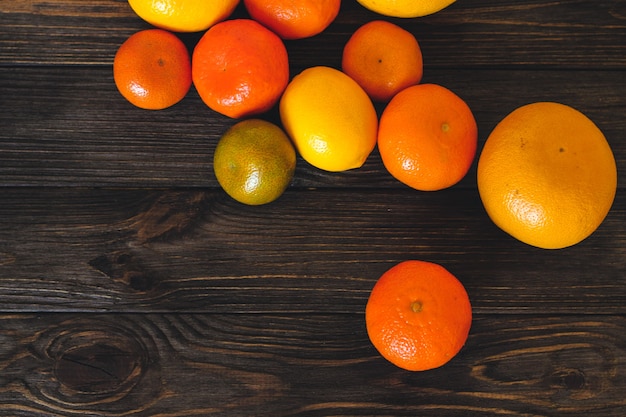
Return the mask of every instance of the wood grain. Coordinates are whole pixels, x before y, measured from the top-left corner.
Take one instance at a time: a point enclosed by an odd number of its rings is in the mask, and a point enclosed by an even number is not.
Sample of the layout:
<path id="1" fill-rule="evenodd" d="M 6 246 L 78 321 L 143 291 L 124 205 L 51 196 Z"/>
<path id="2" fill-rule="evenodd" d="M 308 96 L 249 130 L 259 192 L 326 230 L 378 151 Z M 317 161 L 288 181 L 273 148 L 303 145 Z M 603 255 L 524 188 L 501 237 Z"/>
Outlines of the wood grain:
<path id="1" fill-rule="evenodd" d="M 459 1 L 449 7 L 445 12 L 417 19 L 392 19 L 415 33 L 427 58 L 427 67 L 504 67 L 517 66 L 592 69 L 618 69 L 626 66 L 626 8 L 621 0 L 605 0 L 589 2 L 584 0 L 554 1 L 528 0 L 521 3 L 515 0 L 495 1 Z M 3 24 L 0 28 L 0 62 L 25 65 L 109 65 L 117 48 L 130 34 L 150 26 L 135 16 L 125 0 L 113 0 L 105 2 L 93 0 L 18 1 L 2 0 Z M 353 0 L 342 2 L 342 10 L 335 22 L 322 34 L 312 39 L 288 43 L 292 65 L 299 70 L 311 65 L 311 57 L 316 57 L 321 65 L 338 66 L 342 48 L 352 32 L 361 24 L 380 16 L 366 10 Z M 192 48 L 199 34 L 182 36 Z M 244 7 L 240 7 L 233 17 L 247 17 Z"/>
<path id="2" fill-rule="evenodd" d="M 0 90 L 9 99 L 0 101 L 0 176 L 0 186 L 55 186 L 192 187 L 218 187 L 212 168 L 213 152 L 219 138 L 236 121 L 217 114 L 204 105 L 193 89 L 182 102 L 172 108 L 157 112 L 135 108 L 124 100 L 116 89 L 110 68 L 71 68 L 53 69 L 45 68 L 0 68 Z M 437 70 L 425 75 L 424 82 L 438 83 L 452 89 L 469 104 L 478 123 L 480 148 L 499 120 L 519 106 L 536 101 L 559 101 L 574 107 L 588 115 L 602 130 L 613 148 L 619 166 L 626 164 L 626 142 L 622 140 L 626 127 L 626 120 L 619 115 L 626 106 L 626 78 L 623 71 L 575 71 L 569 72 L 484 70 L 472 72 Z M 292 187 L 404 188 L 387 173 L 375 149 L 363 168 L 343 173 L 329 173 L 314 169 L 299 157 Z M 475 187 L 475 163 L 460 187 Z M 278 112 L 274 109 L 262 117 L 279 124 Z M 618 169 L 620 185 L 626 183 L 626 172 Z"/>
<path id="3" fill-rule="evenodd" d="M 624 417 L 626 411 L 626 201 L 624 194 L 626 155 L 626 2 L 619 0 L 459 0 L 440 13 L 418 19 L 389 19 L 414 33 L 423 49 L 425 68 L 423 81 L 445 85 L 468 102 L 479 124 L 479 150 L 497 122 L 520 105 L 536 101 L 558 101 L 582 110 L 603 130 L 615 154 L 619 173 L 617 198 L 605 222 L 590 238 L 571 248 L 549 251 L 528 247 L 505 234 L 488 219 L 477 194 L 475 163 L 461 184 L 441 192 L 421 194 L 390 178 L 375 150 L 362 169 L 341 173 L 322 172 L 299 159 L 295 177 L 287 192 L 273 204 L 254 208 L 236 203 L 221 191 L 212 172 L 212 155 L 219 137 L 234 121 L 208 110 L 193 88 L 181 103 L 165 111 L 151 112 L 134 108 L 119 95 L 112 80 L 112 59 L 118 47 L 131 33 L 150 27 L 133 13 L 126 0 L 0 0 L 0 417 L 359 416 L 581 416 Z M 403 372 L 380 357 L 368 340 L 363 315 L 369 292 L 382 271 L 407 258 L 439 262 L 459 277 L 468 290 L 475 314 L 470 336 L 462 352 L 443 368 L 421 373 Z M 357 26 L 380 17 L 351 0 L 343 0 L 339 17 L 324 33 L 309 39 L 287 42 L 292 76 L 314 64 L 339 68 L 342 47 Z M 202 34 L 178 34 L 191 51 Z M 262 117 L 278 123 L 278 111 L 273 109 Z M 242 4 L 232 17 L 248 17 Z"/>
<path id="4" fill-rule="evenodd" d="M 361 315 L 170 314 L 126 315 L 0 315 L 1 340 L 0 359 L 0 405 L 5 415 L 52 416 L 122 416 L 240 416 L 261 415 L 284 416 L 371 415 L 413 416 L 417 414 L 444 416 L 547 416 L 622 415 L 626 410 L 623 394 L 626 369 L 626 318 L 618 316 L 564 316 L 560 318 L 540 316 L 477 317 L 467 343 L 459 355 L 442 368 L 426 373 L 407 373 L 382 360 L 367 339 Z"/>
<path id="5" fill-rule="evenodd" d="M 624 198 L 620 193 L 613 211 L 597 232 L 578 246 L 558 251 L 539 250 L 520 243 L 495 227 L 486 216 L 475 190 L 428 193 L 395 190 L 372 193 L 339 190 L 289 191 L 276 204 L 254 208 L 236 203 L 220 191 L 175 191 L 60 189 L 21 189 L 4 191 L 5 202 L 0 208 L 0 303 L 5 311 L 101 311 L 290 312 L 358 313 L 362 311 L 374 281 L 389 267 L 403 259 L 422 259 L 442 263 L 465 283 L 477 313 L 625 313 L 626 293 Z"/>

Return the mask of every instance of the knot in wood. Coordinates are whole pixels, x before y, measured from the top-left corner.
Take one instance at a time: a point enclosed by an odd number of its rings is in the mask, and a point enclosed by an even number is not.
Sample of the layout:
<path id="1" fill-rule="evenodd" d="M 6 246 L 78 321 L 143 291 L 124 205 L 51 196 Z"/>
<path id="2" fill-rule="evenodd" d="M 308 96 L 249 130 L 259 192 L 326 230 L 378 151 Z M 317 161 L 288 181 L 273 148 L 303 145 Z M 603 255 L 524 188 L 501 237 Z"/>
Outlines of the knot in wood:
<path id="1" fill-rule="evenodd" d="M 61 388 L 59 395 L 68 396 L 78 402 L 91 402 L 101 397 L 105 398 L 127 392 L 135 386 L 140 380 L 150 362 L 148 350 L 137 336 L 121 327 L 117 327 L 111 323 L 103 324 L 93 322 L 89 324 L 82 322 L 77 323 L 69 321 L 64 329 L 50 343 L 47 349 L 48 355 L 55 361 L 54 374 Z"/>

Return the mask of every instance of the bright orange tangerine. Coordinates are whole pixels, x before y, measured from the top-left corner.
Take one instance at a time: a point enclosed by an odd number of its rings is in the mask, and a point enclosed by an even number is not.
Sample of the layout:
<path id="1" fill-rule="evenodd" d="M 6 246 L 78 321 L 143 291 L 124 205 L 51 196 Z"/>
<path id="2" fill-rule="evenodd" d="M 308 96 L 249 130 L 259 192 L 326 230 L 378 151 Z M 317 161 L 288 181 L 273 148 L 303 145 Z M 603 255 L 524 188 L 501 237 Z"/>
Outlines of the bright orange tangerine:
<path id="1" fill-rule="evenodd" d="M 423 61 L 420 46 L 413 34 L 393 23 L 381 20 L 375 20 L 367 23 L 357 29 L 352 35 L 344 47 L 342 58 L 342 67 L 343 71 L 357 81 L 374 101 L 387 102 L 396 94 L 405 88 L 417 84 L 421 81 L 423 73 Z"/>
<path id="2" fill-rule="evenodd" d="M 436 263 L 414 260 L 399 263 L 384 273 L 375 284 L 368 299 L 365 312 L 367 332 L 372 343 L 384 358 L 397 366 L 410 371 L 422 371 L 437 368 L 449 362 L 464 346 L 469 334 L 472 320 L 472 310 L 468 295 L 462 283 L 444 267 Z"/>
<path id="3" fill-rule="evenodd" d="M 424 191 L 434 191 L 450 187 L 460 181 L 467 173 L 474 159 L 477 146 L 477 125 L 469 106 L 458 96 L 447 88 L 434 84 L 419 84 L 407 88 L 398 93 L 388 104 L 381 115 L 378 134 L 378 147 L 385 167 L 396 179 L 413 188 Z"/>
<path id="4" fill-rule="evenodd" d="M 192 72 L 193 82 L 202 100 L 212 109 L 231 118 L 241 118 L 266 112 L 275 105 L 289 82 L 289 65 L 287 51 L 283 42 L 277 35 L 254 20 L 248 19 L 236 19 L 220 22 L 213 26 L 204 34 L 195 47 L 192 58 Z"/>
<path id="5" fill-rule="evenodd" d="M 114 81 L 119 91 L 126 99 L 137 107 L 153 110 L 160 110 L 171 106 L 183 99 L 191 87 L 191 64 L 188 50 L 182 41 L 173 33 L 160 29 L 147 29 L 131 35 L 119 48 L 114 58 L 113 67 Z"/>
<path id="6" fill-rule="evenodd" d="M 301 0 L 297 1 L 289 0 L 244 0 L 245 7 L 252 18 L 258 21 L 279 35 L 282 39 L 298 39 L 307 38 L 319 34 L 331 24 L 339 13 L 341 0 Z"/>

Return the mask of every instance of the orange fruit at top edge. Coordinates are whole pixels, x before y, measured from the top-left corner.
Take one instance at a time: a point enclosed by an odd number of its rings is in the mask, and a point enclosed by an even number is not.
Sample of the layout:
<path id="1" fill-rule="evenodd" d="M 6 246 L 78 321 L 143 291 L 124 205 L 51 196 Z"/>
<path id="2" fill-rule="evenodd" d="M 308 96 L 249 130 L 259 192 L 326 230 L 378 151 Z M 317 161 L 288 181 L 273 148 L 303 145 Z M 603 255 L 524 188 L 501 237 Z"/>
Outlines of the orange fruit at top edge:
<path id="1" fill-rule="evenodd" d="M 367 23 L 358 28 L 352 35 L 344 47 L 342 58 L 342 70 L 356 80 L 374 101 L 386 102 L 403 89 L 420 82 L 423 74 L 423 61 L 420 47 L 414 35 L 397 25 L 383 20 L 375 20 Z"/>
<path id="2" fill-rule="evenodd" d="M 266 112 L 275 105 L 289 82 L 289 65 L 287 51 L 283 42 L 277 35 L 254 20 L 248 19 L 234 19 L 218 23 L 205 32 L 194 48 L 192 59 L 192 76 L 194 85 L 202 100 L 212 109 L 231 118 L 239 118 Z"/>
<path id="3" fill-rule="evenodd" d="M 189 90 L 192 82 L 189 52 L 183 42 L 173 33 L 159 29 L 148 29 L 133 34 L 120 46 L 114 58 L 113 67 L 114 81 L 120 93 L 132 104 L 143 109 L 158 110 L 169 107 L 182 100 Z"/>
<path id="4" fill-rule="evenodd" d="M 579 111 L 567 105 L 551 102 L 539 102 L 521 106 L 501 120 L 488 137 L 480 155 L 477 168 L 477 183 L 480 196 L 487 213 L 496 225 L 517 239 L 530 245 L 546 249 L 558 249 L 574 245 L 591 235 L 605 219 L 613 203 L 617 186 L 617 169 L 613 153 L 603 133 L 589 118 Z"/>
<path id="5" fill-rule="evenodd" d="M 392 98 L 381 114 L 377 141 L 383 164 L 392 176 L 410 187 L 424 191 L 433 191 L 447 188 L 459 182 L 467 173 L 473 162 L 477 146 L 477 126 L 474 116 L 467 104 L 458 96 L 447 88 L 434 84 L 419 84 L 405 89 Z"/>
<path id="6" fill-rule="evenodd" d="M 384 273 L 373 287 L 366 306 L 365 314 L 367 333 L 373 345 L 383 357 L 398 367 L 412 371 L 422 371 L 437 368 L 449 362 L 464 346 L 470 331 L 472 319 L 472 310 L 468 294 L 460 281 L 441 265 L 425 261 L 409 260 L 397 264 Z"/>
<path id="7" fill-rule="evenodd" d="M 319 34 L 331 24 L 339 13 L 341 0 L 300 0 L 296 2 L 292 0 L 244 0 L 244 4 L 251 17 L 266 26 L 284 39 L 300 39 L 310 37 Z"/>

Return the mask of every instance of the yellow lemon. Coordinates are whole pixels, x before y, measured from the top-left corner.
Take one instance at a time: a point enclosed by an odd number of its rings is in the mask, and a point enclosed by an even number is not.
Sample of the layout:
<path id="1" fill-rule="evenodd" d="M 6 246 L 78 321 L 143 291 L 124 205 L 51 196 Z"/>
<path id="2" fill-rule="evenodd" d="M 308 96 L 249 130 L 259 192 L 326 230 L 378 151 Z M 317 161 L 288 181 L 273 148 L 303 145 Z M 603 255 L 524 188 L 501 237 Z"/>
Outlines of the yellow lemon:
<path id="1" fill-rule="evenodd" d="M 607 140 L 598 127 L 582 113 L 567 105 L 551 102 L 540 102 L 522 106 L 508 115 L 496 126 L 487 139 L 480 155 L 477 170 L 477 183 L 480 197 L 489 216 L 497 226 L 519 240 L 533 246 L 548 249 L 564 248 L 578 243 L 595 231 L 604 220 L 613 203 L 617 186 L 617 172 L 615 159 Z"/>
<path id="2" fill-rule="evenodd" d="M 435 13 L 443 9 L 457 0 L 357 0 L 361 5 L 370 10 L 380 14 L 392 17 L 408 18 L 419 17 Z"/>
<path id="3" fill-rule="evenodd" d="M 230 16 L 238 4 L 240 0 L 128 0 L 129 4 L 136 14 L 144 20 L 153 25 L 160 28 L 176 32 L 193 32 L 202 31 Z"/>
<path id="4" fill-rule="evenodd" d="M 319 169 L 337 172 L 361 167 L 376 145 L 378 122 L 377 113 L 368 95 L 354 80 L 344 73 L 333 68 L 322 66 L 317 66 L 306 69 L 292 79 L 281 97 L 279 107 L 281 122 L 303 159 Z"/>
<path id="5" fill-rule="evenodd" d="M 260 119 L 247 119 L 236 124 L 226 131 L 217 144 L 213 161 L 215 175 L 221 187 L 234 199 L 242 203 L 250 205 L 259 205 L 272 202 L 282 195 L 292 180 L 296 164 L 296 154 L 292 144 L 283 130 L 274 124 Z"/>

